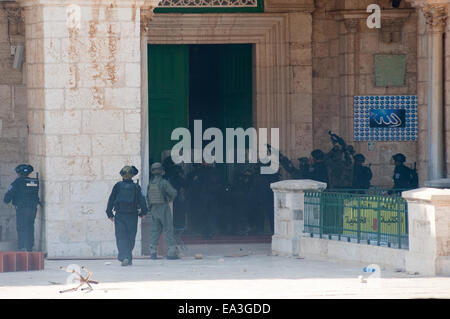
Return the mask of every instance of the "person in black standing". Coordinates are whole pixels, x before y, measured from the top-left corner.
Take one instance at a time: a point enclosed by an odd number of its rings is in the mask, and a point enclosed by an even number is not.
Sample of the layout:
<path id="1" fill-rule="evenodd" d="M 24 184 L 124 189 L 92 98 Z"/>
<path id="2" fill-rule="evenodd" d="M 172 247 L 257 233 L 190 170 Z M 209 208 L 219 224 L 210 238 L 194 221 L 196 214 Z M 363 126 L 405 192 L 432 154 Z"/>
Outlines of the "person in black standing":
<path id="1" fill-rule="evenodd" d="M 310 168 L 309 179 L 310 179 L 321 182 L 328 183 L 328 173 L 327 168 L 325 162 L 325 155 L 322 150 L 316 149 L 311 152 L 311 160 L 310 158 L 311 163 Z"/>
<path id="2" fill-rule="evenodd" d="M 370 168 L 362 164 L 366 161 L 364 155 L 360 154 L 356 154 L 354 157 L 353 179 L 352 186 L 353 189 L 368 189 L 370 188 L 370 184 L 372 177 L 372 172 Z"/>
<path id="3" fill-rule="evenodd" d="M 122 266 L 132 265 L 132 251 L 135 245 L 135 240 L 137 232 L 138 220 L 138 216 L 142 218 L 148 213 L 146 201 L 141 191 L 141 187 L 131 179 L 138 174 L 137 168 L 133 166 L 124 166 L 120 172 L 123 180 L 115 184 L 109 197 L 106 210 L 107 217 L 114 223 L 115 227 L 116 242 L 118 250 L 118 258 Z"/>
<path id="4" fill-rule="evenodd" d="M 405 155 L 399 153 L 392 156 L 393 161 L 394 159 L 395 166 L 393 178 L 394 186 L 394 190 L 402 190 L 409 189 L 417 187 L 416 183 L 414 181 L 416 178 L 416 172 L 412 169 L 408 167 L 404 164 L 406 159 Z"/>
<path id="5" fill-rule="evenodd" d="M 169 155 L 162 163 L 163 169 L 165 173 L 163 178 L 167 180 L 177 192 L 177 195 L 173 202 L 173 223 L 175 229 L 185 229 L 185 221 L 187 208 L 186 199 L 186 194 L 187 184 L 183 169 L 180 165 L 175 164 Z"/>
<path id="6" fill-rule="evenodd" d="M 279 172 L 272 174 L 261 174 L 260 170 L 261 164 L 258 164 L 254 176 L 253 182 L 256 193 L 254 197 L 254 200 L 256 204 L 255 210 L 258 212 L 258 217 L 256 225 L 255 223 L 257 233 L 264 233 L 265 223 L 266 218 L 268 219 L 270 226 L 270 234 L 272 235 L 274 231 L 274 196 L 270 184 L 274 183 L 280 180 L 280 176 Z"/>
<path id="7" fill-rule="evenodd" d="M 18 237 L 18 247 L 19 251 L 32 251 L 34 244 L 34 226 L 37 210 L 37 205 L 40 203 L 39 198 L 39 182 L 37 178 L 30 178 L 29 175 L 34 170 L 32 166 L 27 164 L 21 164 L 16 167 L 15 170 L 18 176 L 9 187 L 7 192 L 4 197 L 4 203 L 8 204 L 8 203 L 12 202 L 16 209 L 16 226 Z"/>

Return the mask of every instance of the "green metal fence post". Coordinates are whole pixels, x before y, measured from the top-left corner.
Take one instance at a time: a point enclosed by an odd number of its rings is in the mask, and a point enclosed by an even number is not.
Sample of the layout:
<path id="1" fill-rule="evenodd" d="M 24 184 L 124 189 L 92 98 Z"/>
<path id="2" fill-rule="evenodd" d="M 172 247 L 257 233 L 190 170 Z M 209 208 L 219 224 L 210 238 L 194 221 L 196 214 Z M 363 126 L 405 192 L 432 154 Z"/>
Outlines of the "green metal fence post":
<path id="1" fill-rule="evenodd" d="M 362 197 L 358 196 L 358 205 L 357 222 L 357 242 L 360 243 L 361 235 L 361 223 L 360 225 L 361 219 L 361 198 Z"/>
<path id="2" fill-rule="evenodd" d="M 322 240 L 323 226 L 323 219 L 324 203 L 323 193 L 320 193 L 319 196 L 319 232 L 319 236 Z"/>
<path id="3" fill-rule="evenodd" d="M 398 241 L 398 248 L 402 249 L 401 248 L 401 219 L 399 205 L 398 201 L 396 201 L 396 205 L 395 206 L 397 210 L 397 223 Z"/>
<path id="4" fill-rule="evenodd" d="M 377 216 L 377 245 L 380 246 L 381 234 L 381 200 L 379 197 L 378 201 Z"/>

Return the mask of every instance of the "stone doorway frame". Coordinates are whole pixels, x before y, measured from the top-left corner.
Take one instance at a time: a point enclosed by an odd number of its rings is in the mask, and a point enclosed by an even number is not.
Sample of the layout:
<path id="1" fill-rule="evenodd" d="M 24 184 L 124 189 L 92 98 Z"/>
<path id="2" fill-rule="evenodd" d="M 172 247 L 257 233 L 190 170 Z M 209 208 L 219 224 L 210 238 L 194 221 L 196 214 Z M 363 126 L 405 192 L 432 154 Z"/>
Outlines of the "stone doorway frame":
<path id="1" fill-rule="evenodd" d="M 141 36 L 141 99 L 142 103 L 141 116 L 142 184 L 143 190 L 147 189 L 149 174 L 148 97 L 148 77 L 147 44 L 234 44 L 245 43 L 253 45 L 252 63 L 253 77 L 253 123 L 256 128 L 280 128 L 280 150 L 286 154 L 292 147 L 292 142 L 290 138 L 289 71 L 289 34 L 288 13 L 259 13 L 252 14 L 155 14 L 148 26 L 147 32 Z M 146 232 L 141 231 L 141 237 Z M 270 129 L 268 135 L 270 141 Z M 142 242 L 144 251 L 144 239 Z"/>
<path id="2" fill-rule="evenodd" d="M 141 115 L 142 149 L 142 186 L 146 189 L 149 173 L 148 156 L 149 152 L 148 137 L 148 82 L 147 59 L 147 44 L 229 44 L 248 43 L 253 45 L 253 122 L 256 128 L 280 128 L 280 150 L 286 153 L 291 147 L 289 120 L 290 116 L 289 97 L 289 41 L 288 14 L 281 13 L 267 14 L 259 14 L 156 14 L 148 26 L 148 30 L 142 37 L 141 47 L 142 87 L 141 97 L 142 105 Z"/>

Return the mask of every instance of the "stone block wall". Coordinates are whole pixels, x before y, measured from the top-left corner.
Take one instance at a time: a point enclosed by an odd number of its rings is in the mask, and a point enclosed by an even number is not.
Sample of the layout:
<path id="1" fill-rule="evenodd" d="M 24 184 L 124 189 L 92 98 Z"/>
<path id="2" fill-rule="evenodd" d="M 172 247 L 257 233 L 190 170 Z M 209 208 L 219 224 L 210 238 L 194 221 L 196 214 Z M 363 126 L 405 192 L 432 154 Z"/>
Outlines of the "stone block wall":
<path id="1" fill-rule="evenodd" d="M 450 219 L 448 214 L 450 205 L 450 189 L 422 188 L 419 189 L 403 192 L 402 196 L 407 200 L 408 204 L 409 249 L 409 253 L 406 257 L 406 270 L 413 272 L 418 272 L 424 275 L 444 275 L 448 276 L 450 272 Z"/>
<path id="2" fill-rule="evenodd" d="M 4 247 L 4 249 L 14 249 L 17 235 L 16 233 L 15 214 L 14 208 L 10 205 L 3 204 L 3 197 L 12 181 L 16 178 L 15 167 L 19 164 L 27 161 L 27 102 L 24 69 L 13 69 L 13 63 L 14 57 L 11 53 L 11 46 L 24 43 L 23 24 L 12 21 L 8 24 L 8 13 L 3 6 L 0 6 L 0 247 Z M 39 229 L 39 214 L 37 225 Z M 15 8 L 8 7 L 8 11 Z"/>
<path id="3" fill-rule="evenodd" d="M 35 7 L 25 7 L 27 75 L 28 117 L 30 125 L 28 145 L 30 161 L 42 172 L 42 199 L 44 204 L 45 236 L 46 250 L 49 256 L 112 256 L 116 254 L 116 249 L 113 224 L 106 218 L 105 210 L 108 197 L 114 184 L 121 179 L 119 172 L 124 165 L 134 165 L 140 169 L 141 157 L 140 82 L 140 10 L 126 1 L 122 7 L 112 2 L 108 4 L 62 6 L 45 4 Z M 140 254 L 140 234 L 138 232 L 135 253 Z"/>
<path id="4" fill-rule="evenodd" d="M 408 166 L 412 167 L 414 162 L 418 161 L 417 152 L 417 142 L 377 142 L 369 149 L 369 142 L 353 142 L 353 95 L 396 95 L 417 94 L 417 16 L 413 10 L 405 15 L 404 22 L 400 29 L 402 34 L 399 42 L 383 42 L 383 31 L 391 27 L 395 18 L 390 17 L 392 11 L 384 17 L 382 12 L 382 29 L 368 29 L 366 19 L 369 14 L 364 11 L 372 1 L 332 1 L 318 0 L 316 4 L 316 9 L 313 14 L 313 134 L 314 148 L 319 148 L 325 151 L 330 150 L 332 145 L 327 133 L 330 129 L 343 137 L 350 144 L 354 145 L 356 151 L 366 155 L 366 164 L 370 164 L 373 174 L 372 185 L 391 187 L 394 167 L 391 156 L 400 152 L 406 154 Z M 374 59 L 376 54 L 405 54 L 407 62 L 405 86 L 397 87 L 375 87 L 375 70 Z M 343 9 L 360 11 L 350 16 L 341 13 Z M 388 3 L 380 2 L 381 8 L 389 8 Z M 424 110 L 423 105 L 419 105 L 419 109 Z"/>
<path id="5" fill-rule="evenodd" d="M 298 12 L 294 13 L 289 13 L 288 19 L 289 23 L 289 51 L 290 83 L 289 99 L 290 115 L 289 122 L 290 128 L 289 132 L 291 141 L 292 149 L 287 150 L 289 155 L 294 159 L 299 157 L 308 156 L 313 145 L 313 111 L 312 54 L 312 49 L 311 45 L 312 37 L 312 15 L 307 12 Z"/>
<path id="6" fill-rule="evenodd" d="M 341 114 L 340 109 L 340 89 L 339 66 L 340 47 L 339 34 L 339 24 L 329 12 L 336 9 L 337 5 L 335 0 L 327 1 L 320 0 L 316 2 L 316 8 L 313 14 L 313 34 L 312 38 L 313 54 L 313 136 L 314 148 L 319 148 L 325 151 L 330 149 L 330 139 L 328 133 L 329 130 L 336 132 L 340 131 L 339 123 Z"/>
<path id="7" fill-rule="evenodd" d="M 326 183 L 323 183 L 310 180 L 286 180 L 270 184 L 274 194 L 274 234 L 272 237 L 272 253 L 278 255 L 300 255 L 300 240 L 303 235 L 304 225 L 304 191 L 321 191 L 326 188 Z"/>

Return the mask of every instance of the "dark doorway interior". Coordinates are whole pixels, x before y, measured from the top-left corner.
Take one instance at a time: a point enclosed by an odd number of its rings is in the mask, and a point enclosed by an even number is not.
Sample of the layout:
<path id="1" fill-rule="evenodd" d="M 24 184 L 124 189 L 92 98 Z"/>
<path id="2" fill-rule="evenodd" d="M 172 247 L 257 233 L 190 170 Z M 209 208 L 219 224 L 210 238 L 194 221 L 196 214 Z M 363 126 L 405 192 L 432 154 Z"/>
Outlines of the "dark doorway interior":
<path id="1" fill-rule="evenodd" d="M 202 120 L 203 130 L 210 127 L 220 128 L 225 136 L 225 128 L 252 127 L 252 44 L 213 44 L 208 45 L 155 46 L 154 54 L 162 61 L 166 64 L 165 68 L 175 73 L 172 78 L 177 80 L 179 84 L 159 84 L 163 89 L 161 94 L 149 92 L 150 97 L 155 96 L 153 104 L 149 104 L 151 117 L 152 108 L 159 111 L 158 106 L 165 99 L 180 96 L 175 102 L 167 102 L 177 114 L 167 113 L 164 118 L 180 119 L 180 114 L 186 114 L 186 123 L 193 137 L 194 120 Z M 270 221 L 273 210 L 272 196 L 269 186 L 270 180 L 257 174 L 257 167 L 246 164 L 220 164 L 210 165 L 194 164 L 184 167 L 181 173 L 177 167 L 172 172 L 169 159 L 166 171 L 166 176 L 179 191 L 179 195 L 174 204 L 174 221 L 175 229 L 184 234 L 210 240 L 219 240 L 224 236 L 253 236 L 270 235 L 274 229 Z M 152 134 L 152 124 L 150 121 L 150 151 L 157 159 L 161 151 L 151 147 L 153 138 L 153 145 L 164 145 L 166 150 L 171 143 L 160 141 L 171 137 L 166 134 L 162 135 L 156 131 Z M 186 75 L 179 74 L 181 67 L 174 69 L 164 52 L 165 46 L 178 61 L 185 61 L 182 70 Z M 161 69 L 162 63 L 158 61 L 153 64 L 155 68 Z M 158 127 L 160 119 L 155 118 L 153 127 Z M 185 101 L 185 112 L 178 106 Z M 178 178 L 176 171 L 180 172 L 184 178 Z M 150 80 L 149 83 L 157 83 L 158 79 Z M 164 93 L 177 91 L 176 95 Z M 183 99 L 178 92 L 185 94 Z M 270 194 L 260 193 L 268 190 Z M 149 69 L 149 78 L 153 72 Z M 163 69 L 158 74 L 164 74 Z M 204 146 L 210 142 L 206 141 Z"/>

